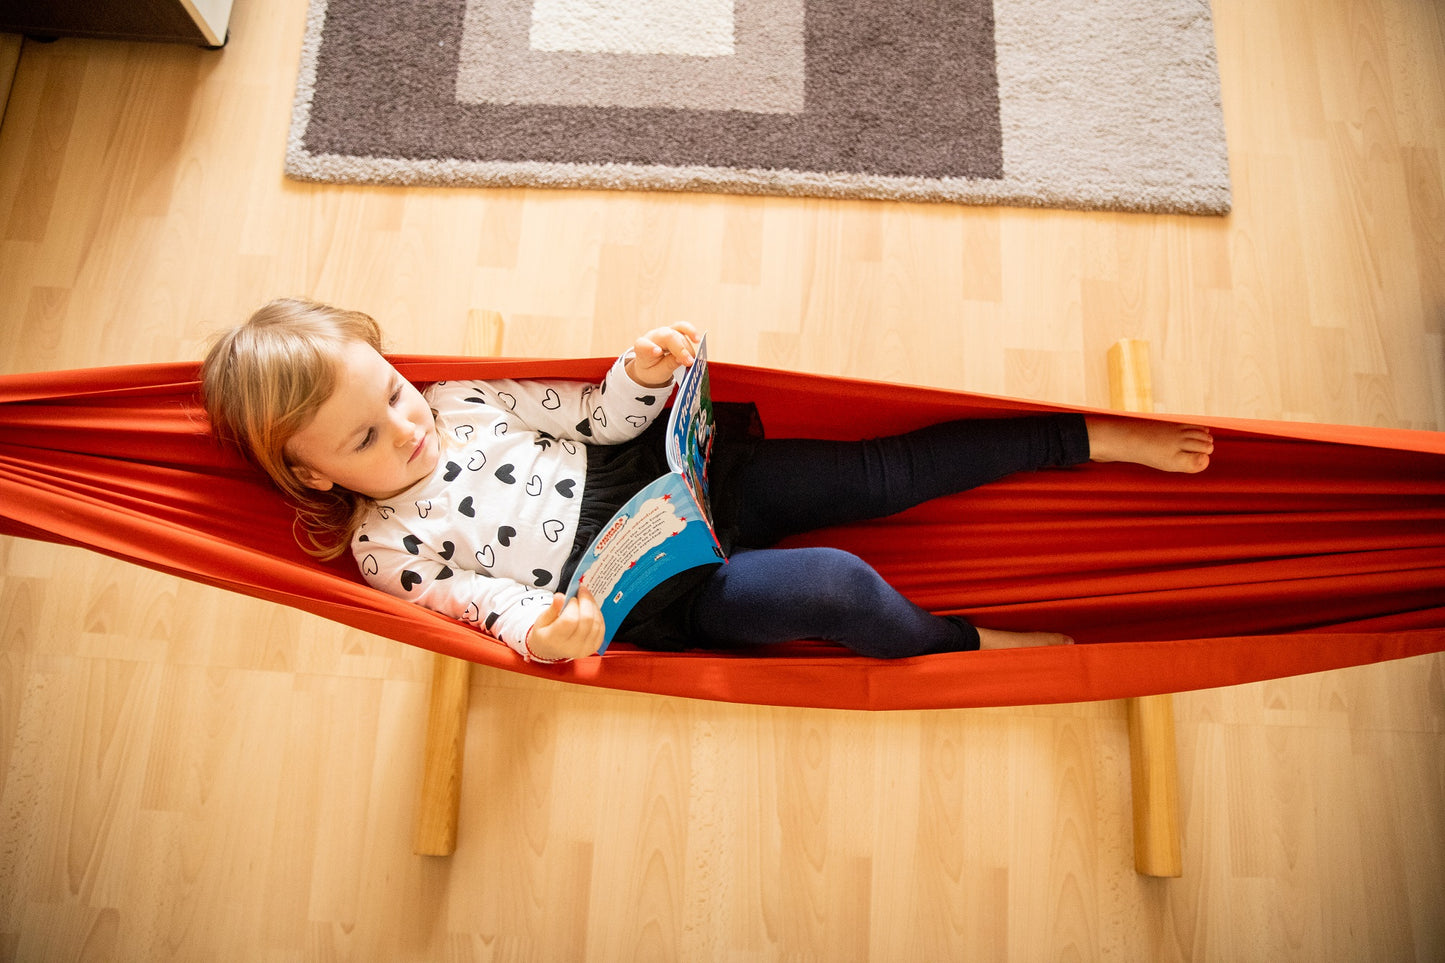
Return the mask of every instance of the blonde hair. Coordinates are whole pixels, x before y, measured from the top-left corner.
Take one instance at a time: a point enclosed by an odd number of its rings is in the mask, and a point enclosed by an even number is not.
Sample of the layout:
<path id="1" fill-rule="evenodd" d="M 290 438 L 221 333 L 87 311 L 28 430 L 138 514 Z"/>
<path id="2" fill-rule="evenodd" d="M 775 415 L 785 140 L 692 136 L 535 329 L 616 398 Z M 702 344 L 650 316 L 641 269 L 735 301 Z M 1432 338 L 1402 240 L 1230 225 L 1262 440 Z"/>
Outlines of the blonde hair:
<path id="1" fill-rule="evenodd" d="M 301 547 L 316 558 L 331 559 L 343 554 L 371 499 L 338 486 L 324 492 L 306 486 L 296 474 L 297 463 L 285 450 L 291 439 L 308 424 L 336 388 L 339 357 L 344 346 L 361 341 L 382 351 L 381 327 L 368 315 L 302 299 L 279 299 L 262 306 L 246 322 L 220 335 L 201 364 L 201 395 L 215 435 L 234 445 L 267 474 L 294 505 L 305 542 L 298 536 Z"/>

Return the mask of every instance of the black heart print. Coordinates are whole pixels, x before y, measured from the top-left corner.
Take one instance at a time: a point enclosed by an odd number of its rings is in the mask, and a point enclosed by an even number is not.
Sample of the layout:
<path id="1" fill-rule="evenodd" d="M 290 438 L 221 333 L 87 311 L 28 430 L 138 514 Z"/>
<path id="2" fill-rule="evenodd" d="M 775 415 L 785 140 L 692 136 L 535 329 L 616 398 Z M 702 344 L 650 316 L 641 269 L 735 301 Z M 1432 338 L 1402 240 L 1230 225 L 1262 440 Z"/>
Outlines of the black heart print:
<path id="1" fill-rule="evenodd" d="M 517 534 L 517 530 L 510 526 L 502 526 L 498 529 L 497 536 L 498 543 L 505 547 L 510 547 L 511 538 Z"/>
<path id="2" fill-rule="evenodd" d="M 635 400 L 643 404 L 651 406 L 656 403 L 656 397 L 653 395 L 646 395 L 642 396 L 638 396 Z"/>
<path id="3" fill-rule="evenodd" d="M 443 542 L 443 546 L 440 555 L 445 560 L 450 560 L 455 549 L 455 545 L 452 541 L 448 540 Z"/>
<path id="4" fill-rule="evenodd" d="M 574 491 L 576 484 L 576 479 L 565 479 L 554 486 L 556 491 L 564 497 L 569 499 L 574 497 Z"/>
<path id="5" fill-rule="evenodd" d="M 549 410 L 555 410 L 561 407 L 561 401 L 560 397 L 556 391 L 549 387 L 546 392 L 542 402 L 543 407 Z"/>
<path id="6" fill-rule="evenodd" d="M 593 433 L 591 425 L 589 420 L 585 419 L 576 425 L 576 430 L 582 435 L 586 437 L 592 437 Z"/>
<path id="7" fill-rule="evenodd" d="M 417 573 L 410 570 L 404 570 L 401 574 L 400 582 L 404 590 L 408 592 L 422 581 L 421 576 Z"/>
<path id="8" fill-rule="evenodd" d="M 413 534 L 407 534 L 403 539 L 403 545 L 410 554 L 415 555 L 419 555 L 419 549 L 420 539 Z"/>
<path id="9" fill-rule="evenodd" d="M 443 477 L 445 482 L 450 482 L 456 479 L 461 472 L 462 467 L 455 462 L 449 461 L 446 464 L 446 470 Z"/>
<path id="10" fill-rule="evenodd" d="M 466 496 L 458 506 L 458 511 L 469 517 L 475 517 L 475 510 L 473 504 L 473 500 L 472 496 Z"/>
<path id="11" fill-rule="evenodd" d="M 452 577 L 454 571 L 449 567 L 443 565 L 442 569 L 436 577 L 438 581 L 447 579 Z"/>
<path id="12" fill-rule="evenodd" d="M 544 586 L 551 582 L 553 575 L 548 570 L 540 569 L 534 569 L 532 573 L 535 578 L 534 585 L 540 587 Z"/>
<path id="13" fill-rule="evenodd" d="M 514 471 L 514 466 L 509 463 L 502 466 L 494 472 L 495 477 L 507 485 L 515 484 L 517 480 Z"/>

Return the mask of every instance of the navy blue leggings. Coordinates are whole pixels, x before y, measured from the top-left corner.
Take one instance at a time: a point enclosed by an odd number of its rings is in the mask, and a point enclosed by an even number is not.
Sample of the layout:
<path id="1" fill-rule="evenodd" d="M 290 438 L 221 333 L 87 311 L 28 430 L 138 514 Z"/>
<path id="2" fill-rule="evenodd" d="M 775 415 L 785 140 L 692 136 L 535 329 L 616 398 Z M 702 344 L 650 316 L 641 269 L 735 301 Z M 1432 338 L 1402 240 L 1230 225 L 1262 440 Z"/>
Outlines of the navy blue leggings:
<path id="1" fill-rule="evenodd" d="M 708 648 L 732 648 L 812 638 L 834 641 L 869 657 L 894 658 L 979 648 L 978 631 L 962 617 L 933 616 L 900 594 L 863 560 L 845 551 L 824 547 L 778 549 L 770 547 L 789 535 L 893 514 L 933 498 L 964 491 L 1017 472 L 1076 464 L 1088 460 L 1089 448 L 1083 416 L 1055 416 L 950 422 L 901 435 L 858 442 L 783 439 L 762 441 L 749 465 L 738 474 L 739 533 L 730 560 L 711 575 L 694 597 L 690 620 L 695 637 Z"/>

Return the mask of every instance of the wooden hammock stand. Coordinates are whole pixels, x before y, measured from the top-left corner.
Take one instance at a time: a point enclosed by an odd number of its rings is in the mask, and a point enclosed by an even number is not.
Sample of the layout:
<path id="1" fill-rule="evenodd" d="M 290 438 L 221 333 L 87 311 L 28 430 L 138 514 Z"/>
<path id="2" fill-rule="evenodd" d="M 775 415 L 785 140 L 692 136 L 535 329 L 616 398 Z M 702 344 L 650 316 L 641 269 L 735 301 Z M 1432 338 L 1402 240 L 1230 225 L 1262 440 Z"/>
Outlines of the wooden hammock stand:
<path id="1" fill-rule="evenodd" d="M 1171 694 L 1125 699 L 1130 744 L 1136 872 L 1150 877 L 1178 877 L 1182 875 L 1175 726 Z M 413 836 L 414 852 L 419 855 L 450 856 L 456 847 L 470 685 L 470 662 L 437 653 L 434 657 L 424 755 L 424 767 Z M 1109 350 L 1110 407 L 1120 411 L 1147 412 L 1154 410 L 1147 341 L 1124 339 Z M 504 324 L 499 313 L 473 310 L 470 314 L 463 354 L 500 356 Z"/>

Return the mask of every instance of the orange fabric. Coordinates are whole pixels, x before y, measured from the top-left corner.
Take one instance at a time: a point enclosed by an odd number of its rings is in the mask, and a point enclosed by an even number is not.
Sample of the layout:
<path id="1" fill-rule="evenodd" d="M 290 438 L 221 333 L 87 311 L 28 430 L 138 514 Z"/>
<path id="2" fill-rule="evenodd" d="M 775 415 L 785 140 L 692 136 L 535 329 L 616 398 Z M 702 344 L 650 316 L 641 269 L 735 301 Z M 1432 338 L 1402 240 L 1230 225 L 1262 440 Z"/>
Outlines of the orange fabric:
<path id="1" fill-rule="evenodd" d="M 1240 683 L 1445 650 L 1445 434 L 1207 418 L 1219 443 L 1212 468 L 1199 476 L 1166 475 L 1131 466 L 1091 465 L 1018 477 L 881 521 L 809 536 L 862 554 L 906 594 L 934 611 L 966 613 L 985 626 L 1063 630 L 1085 643 L 1075 647 L 946 655 L 879 663 L 818 642 L 798 642 L 752 656 L 651 653 L 617 647 L 603 657 L 563 666 L 532 666 L 475 630 L 365 586 L 348 559 L 318 564 L 295 546 L 287 507 L 254 470 L 210 439 L 196 396 L 196 365 L 172 364 L 0 377 L 0 532 L 81 546 L 198 581 L 291 605 L 378 634 L 503 669 L 584 684 L 736 702 L 875 709 L 1003 705 L 1092 700 Z M 863 437 L 963 416 L 990 416 L 1068 409 L 997 398 L 714 364 L 715 397 L 758 402 L 771 436 Z M 407 357 L 393 360 L 415 382 L 464 377 L 600 377 L 609 361 L 492 361 Z"/>

